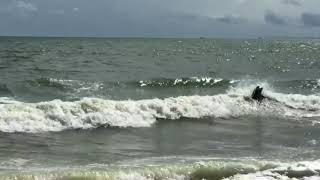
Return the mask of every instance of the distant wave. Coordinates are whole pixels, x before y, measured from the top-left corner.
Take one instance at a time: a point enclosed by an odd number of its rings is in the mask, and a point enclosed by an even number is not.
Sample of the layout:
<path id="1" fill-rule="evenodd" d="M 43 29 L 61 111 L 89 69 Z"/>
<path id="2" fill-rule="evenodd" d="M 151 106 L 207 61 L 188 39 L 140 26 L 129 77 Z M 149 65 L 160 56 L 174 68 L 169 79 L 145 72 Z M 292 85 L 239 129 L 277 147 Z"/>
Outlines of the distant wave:
<path id="1" fill-rule="evenodd" d="M 50 87 L 54 88 L 63 89 L 77 88 L 81 87 L 85 89 L 103 88 L 108 85 L 116 85 L 125 84 L 129 86 L 148 87 L 183 87 L 181 86 L 190 87 L 209 87 L 232 83 L 238 82 L 235 80 L 225 80 L 220 78 L 204 77 L 192 77 L 188 78 L 181 78 L 169 79 L 165 78 L 161 79 L 145 80 L 126 82 L 107 82 L 99 81 L 95 82 L 89 81 L 71 80 L 51 78 L 41 78 L 29 81 L 27 82 L 31 85 L 36 86 Z"/>
<path id="2" fill-rule="evenodd" d="M 40 79 L 31 80 L 27 81 L 27 83 L 33 86 L 40 87 L 42 86 L 55 88 L 63 90 L 69 89 L 67 88 L 72 85 L 73 80 L 62 80 L 51 78 L 38 78 Z"/>
<path id="3" fill-rule="evenodd" d="M 147 80 L 131 81 L 128 82 L 124 81 L 91 81 L 71 80 L 67 79 L 47 78 L 42 78 L 31 80 L 25 81 L 30 85 L 36 87 L 46 87 L 58 89 L 63 90 L 73 90 L 77 89 L 88 90 L 95 90 L 95 91 L 107 88 L 111 86 L 114 87 L 118 86 L 135 87 L 154 87 L 158 88 L 179 87 L 193 87 L 197 88 L 206 87 L 214 87 L 225 86 L 227 87 L 232 84 L 236 84 L 240 82 L 255 82 L 258 80 L 250 79 L 240 79 L 234 80 L 210 77 L 188 77 L 184 78 L 164 78 Z M 280 80 L 270 81 L 270 83 L 277 85 L 290 87 L 310 89 L 320 88 L 320 79 L 308 79 L 306 80 Z M 0 84 L 0 90 L 6 86 L 5 84 Z"/>
<path id="4" fill-rule="evenodd" d="M 247 82 L 254 83 L 260 80 L 241 79 L 235 80 L 210 77 L 191 77 L 187 78 L 175 78 L 169 79 L 165 78 L 146 80 L 130 81 L 126 82 L 116 81 L 90 81 L 66 79 L 48 78 L 41 78 L 19 82 L 15 82 L 15 86 L 10 86 L 10 84 L 0 84 L 0 97 L 14 97 L 15 95 L 23 97 L 24 93 L 20 93 L 22 89 L 33 96 L 38 94 L 43 95 L 47 94 L 57 98 L 58 97 L 65 100 L 78 99 L 85 97 L 109 97 L 108 94 L 116 94 L 116 91 L 124 89 L 147 89 L 152 91 L 156 91 L 160 88 L 164 89 L 169 88 L 185 89 L 190 88 L 218 88 L 223 91 L 226 90 L 232 86 L 236 86 Z M 303 93 L 307 92 L 320 93 L 320 80 L 315 79 L 315 80 L 283 80 L 268 81 L 272 86 L 276 86 L 279 89 L 286 89 L 286 92 L 291 91 L 295 91 Z"/>
<path id="5" fill-rule="evenodd" d="M 256 84 L 233 87 L 224 94 L 220 94 L 212 96 L 184 96 L 161 99 L 131 100 L 119 101 L 100 99 L 102 98 L 84 98 L 78 101 L 67 101 L 55 100 L 46 102 L 32 103 L 26 103 L 18 101 L 5 101 L 8 103 L 0 104 L 0 131 L 7 132 L 28 132 L 32 133 L 50 131 L 60 131 L 68 129 L 86 129 L 102 127 L 151 127 L 158 119 L 175 120 L 186 118 L 199 119 L 204 117 L 221 118 L 234 118 L 247 115 L 289 117 L 294 119 L 308 117 L 316 117 L 320 116 L 320 97 L 315 95 L 285 94 L 274 92 L 268 88 L 268 84 L 262 84 L 265 89 L 265 94 L 274 100 L 267 100 L 260 104 L 247 98 Z"/>
<path id="6" fill-rule="evenodd" d="M 58 79 L 54 78 L 38 78 L 40 79 L 30 80 L 32 81 L 27 81 L 30 85 L 38 87 L 50 87 L 59 89 L 64 90 L 71 90 L 92 89 L 92 90 L 97 89 L 95 90 L 102 88 L 103 84 L 102 82 L 89 82 L 77 80 Z"/>
<path id="7" fill-rule="evenodd" d="M 130 81 L 102 81 L 76 80 L 70 79 L 48 78 L 45 77 L 17 82 L 16 81 L 13 87 L 12 92 L 13 96 L 23 99 L 25 95 L 29 101 L 32 97 L 36 97 L 33 99 L 39 99 L 45 100 L 60 99 L 70 101 L 68 100 L 80 99 L 84 97 L 96 97 L 111 98 L 114 96 L 118 97 L 118 92 L 122 92 L 126 91 L 135 90 L 132 92 L 137 92 L 136 89 L 148 89 L 148 91 L 157 91 L 157 88 L 171 88 L 169 87 L 178 88 L 204 88 L 209 87 L 213 88 L 217 87 L 227 89 L 229 85 L 237 81 L 233 81 L 225 80 L 218 78 L 211 78 L 207 77 L 197 78 L 196 77 L 192 78 L 163 79 L 146 80 Z M 0 91 L 0 96 L 12 96 L 4 93 L 1 94 L 1 88 Z"/>
<path id="8" fill-rule="evenodd" d="M 164 79 L 148 80 L 142 81 L 144 80 L 139 81 L 139 85 L 142 87 L 210 87 L 217 86 L 225 84 L 231 84 L 238 81 L 232 80 L 225 80 L 220 78 L 204 77 L 189 77 L 191 78 L 186 78 L 168 79 Z"/>

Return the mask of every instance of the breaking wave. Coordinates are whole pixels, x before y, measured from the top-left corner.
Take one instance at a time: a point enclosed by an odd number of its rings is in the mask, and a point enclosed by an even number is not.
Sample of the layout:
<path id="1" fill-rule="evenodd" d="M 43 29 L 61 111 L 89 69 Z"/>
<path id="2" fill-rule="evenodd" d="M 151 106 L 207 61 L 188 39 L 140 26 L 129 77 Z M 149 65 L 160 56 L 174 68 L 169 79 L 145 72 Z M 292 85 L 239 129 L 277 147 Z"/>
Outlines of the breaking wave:
<path id="1" fill-rule="evenodd" d="M 212 180 L 231 180 L 254 179 L 267 180 L 290 179 L 302 179 L 306 180 L 319 179 L 320 168 L 320 161 L 310 161 L 291 163 L 286 163 L 250 160 L 242 161 L 231 161 L 201 161 L 189 164 L 179 164 L 175 163 L 172 165 L 153 165 L 141 167 L 114 167 L 110 166 L 106 169 L 104 165 L 99 165 L 97 164 L 81 168 L 81 170 L 71 169 L 62 171 L 56 170 L 49 170 L 37 172 L 20 172 L 12 174 L 4 174 L 0 175 L 0 178 L 9 180 L 20 179 L 33 179 L 54 180 L 77 179 L 125 180 L 155 180 L 159 179 L 182 180 L 199 180 L 203 179 Z"/>
<path id="2" fill-rule="evenodd" d="M 128 100 L 119 101 L 96 98 L 83 98 L 78 101 L 67 101 L 55 100 L 46 102 L 32 103 L 27 103 L 1 98 L 6 101 L 0 105 L 0 131 L 5 132 L 27 132 L 31 133 L 51 131 L 60 131 L 70 129 L 87 129 L 101 127 L 151 127 L 158 119 L 175 120 L 183 118 L 191 118 L 196 120 L 204 117 L 219 118 L 235 118 L 246 115 L 273 116 L 296 119 L 315 117 L 320 116 L 320 97 L 315 95 L 285 94 L 275 92 L 270 88 L 268 84 L 262 84 L 265 89 L 265 95 L 271 98 L 261 103 L 253 101 L 248 97 L 255 85 L 238 86 L 231 88 L 224 94 L 220 94 L 212 96 L 187 96 L 173 97 L 162 99 Z"/>
<path id="3" fill-rule="evenodd" d="M 0 130 L 6 132 L 30 132 L 53 131 L 59 131 L 67 129 L 75 129 L 79 128 L 84 129 L 93 128 L 103 126 L 130 127 L 148 127 L 155 123 L 157 118 L 170 119 L 172 120 L 184 117 L 193 118 L 199 118 L 207 116 L 212 117 L 221 117 L 236 116 L 250 112 L 254 107 L 244 101 L 242 97 L 228 97 L 228 95 L 220 95 L 216 96 L 195 96 L 160 99 L 154 99 L 134 101 L 129 100 L 125 101 L 116 101 L 93 98 L 85 98 L 79 101 L 71 102 L 64 102 L 60 100 L 56 100 L 48 102 L 32 103 L 28 103 L 16 102 L 12 104 L 4 104 L 0 105 Z"/>

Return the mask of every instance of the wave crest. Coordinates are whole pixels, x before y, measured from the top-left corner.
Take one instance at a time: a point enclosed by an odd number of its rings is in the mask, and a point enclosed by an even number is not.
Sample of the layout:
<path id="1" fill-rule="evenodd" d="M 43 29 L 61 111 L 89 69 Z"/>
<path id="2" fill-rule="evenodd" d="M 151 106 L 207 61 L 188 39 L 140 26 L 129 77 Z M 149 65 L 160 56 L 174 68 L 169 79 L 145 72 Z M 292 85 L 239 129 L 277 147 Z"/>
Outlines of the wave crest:
<path id="1" fill-rule="evenodd" d="M 232 98 L 228 98 L 235 103 L 224 103 L 227 95 L 221 95 L 217 96 L 190 96 L 162 99 L 156 99 L 133 101 L 129 100 L 125 101 L 118 101 L 106 100 L 95 98 L 85 98 L 79 101 L 71 102 L 64 102 L 60 100 L 56 100 L 47 102 L 35 103 L 28 103 L 16 102 L 12 104 L 4 104 L 0 105 L 0 112 L 2 116 L 0 118 L 0 130 L 6 132 L 31 132 L 54 131 L 59 131 L 67 129 L 75 129 L 79 128 L 84 129 L 93 128 L 101 126 L 132 127 L 149 127 L 155 122 L 157 118 L 170 119 L 178 119 L 182 117 L 197 118 L 208 116 L 213 117 L 227 117 L 231 115 L 242 114 L 241 110 L 236 112 L 237 101 L 241 101 L 242 97 Z M 250 108 L 249 104 L 243 106 Z"/>
<path id="2" fill-rule="evenodd" d="M 175 120 L 182 118 L 187 118 L 198 119 L 206 117 L 217 118 L 236 118 L 241 116 L 250 115 L 266 116 L 287 117 L 294 119 L 316 117 L 320 117 L 320 97 L 315 95 L 288 94 L 276 93 L 272 89 L 267 83 L 259 83 L 265 88 L 264 92 L 266 96 L 270 97 L 270 100 L 266 100 L 261 103 L 255 102 L 249 98 L 252 89 L 256 86 L 255 84 L 247 85 L 236 84 L 238 85 L 232 88 L 225 94 L 220 94 L 212 96 L 188 96 L 172 97 L 163 99 L 129 100 L 119 101 L 96 98 L 84 98 L 78 101 L 67 101 L 55 100 L 46 102 L 32 103 L 27 103 L 11 100 L 3 99 L 4 103 L 0 104 L 0 131 L 5 132 L 28 132 L 32 133 L 50 131 L 60 131 L 68 129 L 84 129 L 95 128 L 103 126 L 120 127 L 151 127 L 158 119 Z"/>
<path id="3" fill-rule="evenodd" d="M 139 81 L 139 85 L 142 87 L 188 87 L 210 87 L 217 86 L 225 84 L 233 83 L 234 81 L 225 80 L 220 78 L 204 77 L 193 77 L 189 78 L 185 78 L 169 79 L 163 79 Z"/>
<path id="4" fill-rule="evenodd" d="M 94 167 L 88 166 L 83 167 L 81 170 L 77 169 L 64 168 L 64 170 L 57 170 L 34 172 L 20 172 L 13 174 L 4 174 L 0 175 L 0 178 L 9 180 L 20 179 L 28 179 L 31 177 L 37 179 L 51 180 L 53 179 L 57 180 L 70 179 L 109 179 L 132 180 L 151 180 L 162 179 L 181 180 L 190 179 L 194 180 L 199 179 L 214 179 L 233 180 L 252 179 L 265 180 L 294 179 L 304 179 L 306 180 L 319 179 L 319 175 L 320 171 L 319 166 L 319 161 L 311 161 L 292 163 L 291 164 L 262 161 L 247 160 L 241 161 L 210 161 L 208 162 L 202 161 L 189 164 L 185 164 L 171 163 L 171 165 L 150 165 L 152 166 L 134 167 L 126 166 L 122 168 L 110 166 L 107 169 L 101 168 L 106 166 L 95 164 L 99 170 L 95 170 Z"/>

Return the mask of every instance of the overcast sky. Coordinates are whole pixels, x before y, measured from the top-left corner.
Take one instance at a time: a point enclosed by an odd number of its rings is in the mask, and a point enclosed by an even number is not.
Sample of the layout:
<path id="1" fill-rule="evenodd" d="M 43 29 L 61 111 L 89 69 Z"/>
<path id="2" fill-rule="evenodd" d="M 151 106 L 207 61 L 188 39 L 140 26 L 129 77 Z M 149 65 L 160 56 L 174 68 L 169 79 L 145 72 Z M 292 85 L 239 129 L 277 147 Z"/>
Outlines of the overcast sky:
<path id="1" fill-rule="evenodd" d="M 320 36 L 320 0 L 0 0 L 0 35 L 63 36 L 146 36 L 161 37 L 165 36 L 174 37 L 197 37 L 201 36 L 222 37 L 247 37 L 270 36 Z"/>

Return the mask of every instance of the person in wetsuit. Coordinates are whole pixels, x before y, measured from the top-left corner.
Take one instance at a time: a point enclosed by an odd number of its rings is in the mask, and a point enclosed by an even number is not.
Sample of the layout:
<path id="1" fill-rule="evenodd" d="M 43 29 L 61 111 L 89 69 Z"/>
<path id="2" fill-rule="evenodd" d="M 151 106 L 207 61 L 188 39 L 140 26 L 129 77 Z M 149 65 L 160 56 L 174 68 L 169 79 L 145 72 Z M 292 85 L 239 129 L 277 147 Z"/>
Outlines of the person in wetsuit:
<path id="1" fill-rule="evenodd" d="M 254 90 L 251 96 L 251 98 L 260 102 L 266 97 L 262 95 L 262 90 L 264 89 L 259 86 L 257 86 Z"/>

